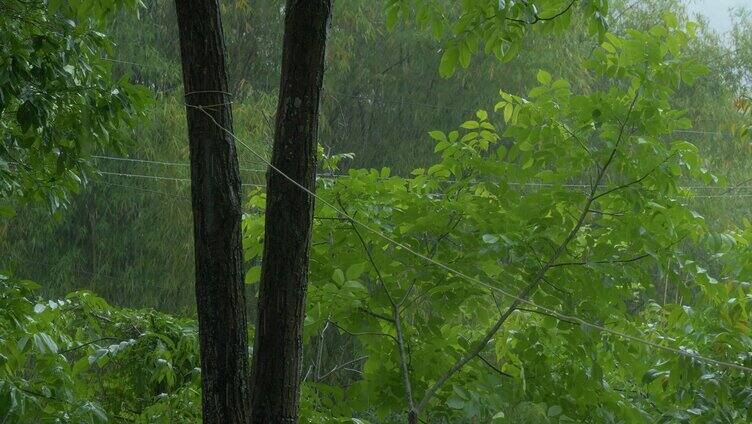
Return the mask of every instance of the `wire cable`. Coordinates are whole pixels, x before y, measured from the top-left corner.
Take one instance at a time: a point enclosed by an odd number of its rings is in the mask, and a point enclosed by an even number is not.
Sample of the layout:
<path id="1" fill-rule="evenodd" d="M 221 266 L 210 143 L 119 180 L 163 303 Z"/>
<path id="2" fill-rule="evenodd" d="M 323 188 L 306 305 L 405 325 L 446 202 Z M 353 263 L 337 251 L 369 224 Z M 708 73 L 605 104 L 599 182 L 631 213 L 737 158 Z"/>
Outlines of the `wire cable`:
<path id="1" fill-rule="evenodd" d="M 187 178 L 169 177 L 159 176 L 144 174 L 136 174 L 113 172 L 97 170 L 98 173 L 104 175 L 147 179 L 162 180 L 172 181 L 179 182 L 186 182 L 190 184 L 191 180 Z M 244 186 L 259 187 L 264 187 L 265 185 L 253 183 L 243 183 L 240 185 Z"/>
<path id="2" fill-rule="evenodd" d="M 180 162 L 172 162 L 156 160 L 149 160 L 133 158 L 110 156 L 92 155 L 93 158 L 105 160 L 121 161 L 139 163 L 155 164 L 169 166 L 174 166 L 189 167 L 191 164 Z M 513 186 L 540 187 L 548 187 L 585 188 L 591 188 L 588 184 L 566 183 L 562 184 L 527 182 L 505 182 L 505 184 Z M 697 190 L 723 190 L 732 191 L 746 189 L 752 189 L 752 185 L 745 185 L 739 186 L 731 185 L 728 187 L 717 185 L 708 185 L 704 186 L 681 186 L 682 189 Z M 319 177 L 334 178 L 347 177 L 347 174 L 333 174 L 327 173 L 325 174 L 318 174 Z M 254 168 L 240 168 L 241 171 L 265 173 L 266 169 Z M 717 195 L 696 195 L 691 198 L 724 197 L 733 197 L 735 196 Z M 741 195 L 736 195 L 736 197 L 752 197 L 752 194 L 743 194 Z M 382 177 L 377 178 L 382 180 Z"/>
<path id="3" fill-rule="evenodd" d="M 154 164 L 158 165 L 171 166 L 190 167 L 190 163 L 180 162 L 173 162 L 154 160 L 150 160 L 135 158 L 120 157 L 114 156 L 92 155 L 92 158 L 104 160 L 119 161 L 137 163 Z M 251 168 L 245 168 L 242 167 L 238 168 L 242 171 L 251 172 L 267 172 L 263 169 Z"/>

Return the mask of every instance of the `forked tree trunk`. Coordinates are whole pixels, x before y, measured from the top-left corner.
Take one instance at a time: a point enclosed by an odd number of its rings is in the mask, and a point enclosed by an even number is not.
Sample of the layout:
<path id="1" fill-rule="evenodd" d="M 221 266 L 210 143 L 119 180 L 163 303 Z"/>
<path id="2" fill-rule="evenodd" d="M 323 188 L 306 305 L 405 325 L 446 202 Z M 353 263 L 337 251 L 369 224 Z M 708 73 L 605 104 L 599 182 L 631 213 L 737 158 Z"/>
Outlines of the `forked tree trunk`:
<path id="1" fill-rule="evenodd" d="M 176 0 L 185 95 L 189 139 L 196 278 L 195 285 L 199 332 L 202 384 L 203 424 L 248 424 L 250 417 L 250 395 L 248 377 L 247 327 L 242 266 L 240 179 L 235 144 L 231 136 L 232 120 L 225 66 L 225 52 L 218 0 Z"/>
<path id="2" fill-rule="evenodd" d="M 267 192 L 264 246 L 252 372 L 253 406 L 252 423 L 298 423 L 302 351 L 302 334 L 314 198 L 272 168 L 267 173 Z M 272 163 L 274 167 L 311 192 L 315 189 L 316 158 L 319 100 L 324 69 L 324 58 L 327 27 L 331 11 L 331 0 L 288 0 L 286 6 L 280 91 L 276 119 Z"/>

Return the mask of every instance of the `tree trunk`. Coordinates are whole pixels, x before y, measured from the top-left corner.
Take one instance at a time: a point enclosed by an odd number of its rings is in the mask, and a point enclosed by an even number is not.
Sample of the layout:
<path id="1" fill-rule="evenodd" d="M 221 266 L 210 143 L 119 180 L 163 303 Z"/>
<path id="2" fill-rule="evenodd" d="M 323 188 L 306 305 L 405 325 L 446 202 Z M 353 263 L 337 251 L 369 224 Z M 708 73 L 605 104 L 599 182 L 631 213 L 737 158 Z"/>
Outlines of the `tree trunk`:
<path id="1" fill-rule="evenodd" d="M 190 159 L 196 278 L 195 285 L 198 320 L 202 377 L 202 407 L 204 424 L 248 424 L 250 417 L 250 394 L 248 380 L 248 353 L 244 287 L 242 272 L 243 258 L 241 235 L 240 175 L 234 141 L 231 136 L 232 120 L 225 66 L 225 51 L 218 0 L 176 0 L 188 127 Z"/>
<path id="2" fill-rule="evenodd" d="M 253 409 L 252 423 L 297 423 L 298 419 L 302 353 L 302 335 L 309 256 L 309 247 L 314 204 L 314 198 L 273 169 L 269 169 L 267 176 L 267 192 L 264 247 L 252 371 Z M 287 0 L 286 10 L 280 91 L 276 119 L 272 166 L 312 192 L 315 188 L 316 158 L 319 100 L 324 68 L 324 57 L 327 27 L 331 9 L 331 0 Z"/>

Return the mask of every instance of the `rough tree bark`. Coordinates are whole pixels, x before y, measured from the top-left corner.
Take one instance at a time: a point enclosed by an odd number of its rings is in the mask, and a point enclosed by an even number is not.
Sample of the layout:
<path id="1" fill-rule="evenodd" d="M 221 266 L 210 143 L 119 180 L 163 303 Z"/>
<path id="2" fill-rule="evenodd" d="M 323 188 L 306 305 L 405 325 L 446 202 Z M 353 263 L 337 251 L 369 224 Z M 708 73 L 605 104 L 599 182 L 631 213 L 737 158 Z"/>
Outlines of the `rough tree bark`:
<path id="1" fill-rule="evenodd" d="M 202 407 L 204 424 L 248 424 L 250 417 L 250 393 L 248 379 L 247 325 L 242 265 L 240 179 L 235 144 L 231 137 L 232 119 L 225 66 L 225 49 L 218 0 L 176 0 L 188 127 L 190 159 L 196 278 L 195 285 L 197 305 L 202 376 Z"/>
<path id="2" fill-rule="evenodd" d="M 252 423 L 297 423 L 298 419 L 302 353 L 302 330 L 309 258 L 309 246 L 314 203 L 314 198 L 271 167 L 267 175 L 267 194 L 264 247 L 252 371 Z M 324 58 L 327 27 L 331 11 L 331 0 L 288 0 L 286 6 L 281 79 L 272 157 L 272 166 L 312 192 L 315 186 L 317 136 L 319 101 L 324 69 Z"/>

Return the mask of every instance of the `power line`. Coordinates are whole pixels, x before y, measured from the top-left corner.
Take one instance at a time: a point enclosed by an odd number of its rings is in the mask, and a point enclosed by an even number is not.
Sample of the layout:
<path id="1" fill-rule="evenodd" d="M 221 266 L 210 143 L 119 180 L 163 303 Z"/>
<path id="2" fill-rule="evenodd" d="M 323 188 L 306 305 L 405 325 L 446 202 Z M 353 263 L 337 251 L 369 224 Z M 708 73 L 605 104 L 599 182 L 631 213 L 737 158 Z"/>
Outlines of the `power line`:
<path id="1" fill-rule="evenodd" d="M 139 174 L 120 173 L 116 172 L 103 171 L 99 170 L 98 173 L 103 175 L 107 175 L 125 177 L 139 178 L 159 180 L 163 180 L 181 182 L 189 182 L 192 180 L 185 178 L 169 177 L 149 175 Z"/>
<path id="2" fill-rule="evenodd" d="M 109 186 L 124 188 L 143 192 L 157 194 L 177 199 L 186 200 L 190 199 L 186 196 L 181 196 L 161 191 L 157 190 L 148 189 L 140 187 L 128 185 L 112 183 L 103 181 L 102 184 Z"/>
<path id="3" fill-rule="evenodd" d="M 381 231 L 374 228 L 351 216 L 327 200 L 322 198 L 283 172 L 241 140 L 231 131 L 225 128 L 216 121 L 213 116 L 199 106 L 189 106 L 204 112 L 213 122 L 216 126 L 225 132 L 281 176 L 288 180 L 294 185 L 334 211 L 395 246 L 399 247 L 421 259 L 470 282 L 486 287 L 518 302 L 532 306 L 557 318 L 564 321 L 572 321 L 595 330 L 616 336 L 622 339 L 640 343 L 654 348 L 719 366 L 752 373 L 752 368 L 734 363 L 722 361 L 703 356 L 687 350 L 666 346 L 635 336 L 624 333 L 598 324 L 592 323 L 577 316 L 567 315 L 553 309 L 539 305 L 534 302 L 477 279 L 423 254 L 409 246 L 393 239 Z"/>
<path id="4" fill-rule="evenodd" d="M 100 57 L 101 60 L 104 60 L 110 62 L 124 64 L 132 65 L 146 68 L 159 69 L 163 69 L 157 66 L 129 61 L 116 59 L 105 57 Z"/>
<path id="5" fill-rule="evenodd" d="M 190 164 L 181 162 L 171 162 L 156 160 L 150 160 L 110 156 L 105 156 L 93 155 L 92 158 L 129 162 L 155 164 L 170 166 L 190 167 Z M 559 184 L 549 183 L 527 182 L 505 182 L 505 184 L 513 186 L 540 187 L 555 187 L 578 188 L 588 189 L 591 186 L 587 184 L 567 183 Z M 732 185 L 728 187 L 716 185 L 707 185 L 703 186 L 696 185 L 692 186 L 680 186 L 681 189 L 698 190 L 723 190 L 732 191 L 744 189 L 752 189 L 752 185 L 746 185 L 738 186 Z M 349 176 L 346 174 L 317 174 L 318 177 L 339 178 Z M 239 168 L 243 171 L 264 173 L 267 171 L 263 169 Z M 726 197 L 721 195 L 715 195 L 711 197 Z M 709 197 L 711 196 L 691 196 L 694 197 Z M 739 195 L 742 197 L 747 197 L 747 195 Z M 160 179 L 160 177 L 154 176 L 154 178 Z"/>
<path id="6" fill-rule="evenodd" d="M 190 182 L 190 180 L 186 178 L 177 178 L 157 176 L 152 175 L 134 174 L 103 172 L 100 171 L 100 174 L 127 177 L 151 179 L 176 181 L 183 182 Z M 747 198 L 752 197 L 752 194 L 721 194 L 717 195 L 700 195 L 690 196 L 689 199 L 714 198 Z M 155 194 L 166 195 L 170 195 L 167 193 L 153 190 L 143 189 L 138 187 L 115 184 L 104 182 L 104 184 L 125 188 L 134 189 L 146 192 L 151 192 Z M 266 185 L 261 184 L 244 183 L 243 186 L 264 187 Z M 507 183 L 511 185 L 529 185 L 525 183 Z M 334 179 L 339 178 L 335 176 Z"/>
<path id="7" fill-rule="evenodd" d="M 752 194 L 720 194 L 718 195 L 704 195 L 692 196 L 692 198 L 743 198 L 752 197 Z"/>
<path id="8" fill-rule="evenodd" d="M 752 197 L 752 194 L 727 194 L 733 191 L 748 189 L 752 189 L 752 185 L 731 185 L 730 187 L 722 186 L 680 186 L 681 189 L 696 190 L 725 190 L 727 193 L 716 195 L 696 195 L 687 197 L 695 198 Z M 529 182 L 506 182 L 505 180 L 504 184 L 514 186 L 537 187 L 559 187 L 588 189 L 591 186 L 587 184 L 565 183 L 561 184 Z M 189 178 L 180 178 L 141 174 L 120 173 L 114 172 L 97 170 L 100 174 L 117 176 L 186 182 L 190 182 Z M 93 158 L 107 159 L 131 162 L 141 162 L 155 164 L 182 166 L 186 167 L 191 165 L 186 163 L 157 161 L 117 157 L 92 155 Z M 350 176 L 346 174 L 319 173 L 316 178 L 330 178 L 334 179 Z M 262 169 L 239 168 L 242 170 L 254 172 L 265 173 L 266 171 Z M 263 187 L 263 185 L 247 183 L 242 185 Z M 377 179 L 391 178 L 378 176 Z M 453 180 L 442 180 L 448 182 Z M 7 162 L 13 164 L 17 162 Z"/>
<path id="9" fill-rule="evenodd" d="M 169 177 L 159 176 L 144 174 L 136 174 L 102 171 L 100 170 L 97 172 L 103 175 L 107 175 L 123 177 L 138 178 L 159 180 L 163 180 L 179 182 L 186 182 L 190 183 L 192 181 L 187 178 Z M 261 184 L 251 183 L 243 183 L 240 185 L 244 186 L 265 187 Z"/>
<path id="10" fill-rule="evenodd" d="M 722 132 L 718 131 L 710 131 L 690 130 L 684 130 L 678 129 L 680 130 L 673 130 L 673 132 L 682 133 L 698 134 L 715 135 L 722 135 Z"/>
<path id="11" fill-rule="evenodd" d="M 98 170 L 99 174 L 111 176 L 125 177 L 147 179 L 172 181 L 190 183 L 191 179 L 185 178 L 160 176 L 158 175 L 125 173 L 105 171 Z M 706 198 L 745 198 L 752 197 L 752 193 L 737 194 L 725 193 L 714 195 L 690 195 L 686 197 L 691 199 Z M 527 187 L 555 187 L 555 184 L 528 183 L 514 182 L 506 182 L 507 185 Z M 690 186 L 681 188 L 688 189 L 720 189 L 732 190 L 752 188 L 752 186 L 733 187 L 729 189 L 724 187 L 704 186 Z M 317 178 L 327 178 L 336 179 L 349 176 L 344 174 L 317 174 Z M 561 184 L 560 186 L 568 188 L 588 188 L 591 186 L 584 184 Z M 265 184 L 249 183 L 242 183 L 242 186 L 265 187 Z"/>
<path id="12" fill-rule="evenodd" d="M 119 161 L 125 162 L 140 163 L 170 166 L 190 167 L 190 163 L 180 162 L 172 162 L 156 160 L 151 160 L 143 159 L 112 156 L 92 155 L 92 158 L 104 160 Z M 242 171 L 251 172 L 267 172 L 263 169 L 247 168 L 240 167 L 239 169 Z"/>
<path id="13" fill-rule="evenodd" d="M 162 180 L 191 183 L 190 178 L 173 177 L 169 177 L 157 175 L 145 174 L 139 174 L 115 172 L 99 170 L 96 170 L 99 174 L 111 176 L 138 178 L 158 180 Z M 343 176 L 345 175 L 337 174 L 332 175 L 328 174 L 317 174 L 316 179 L 325 178 L 334 178 Z M 265 184 L 251 183 L 242 183 L 241 186 L 246 186 L 265 187 Z"/>

